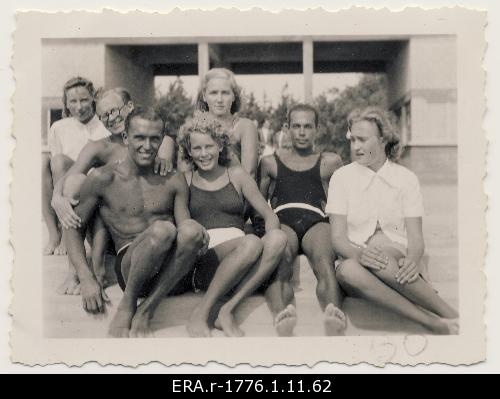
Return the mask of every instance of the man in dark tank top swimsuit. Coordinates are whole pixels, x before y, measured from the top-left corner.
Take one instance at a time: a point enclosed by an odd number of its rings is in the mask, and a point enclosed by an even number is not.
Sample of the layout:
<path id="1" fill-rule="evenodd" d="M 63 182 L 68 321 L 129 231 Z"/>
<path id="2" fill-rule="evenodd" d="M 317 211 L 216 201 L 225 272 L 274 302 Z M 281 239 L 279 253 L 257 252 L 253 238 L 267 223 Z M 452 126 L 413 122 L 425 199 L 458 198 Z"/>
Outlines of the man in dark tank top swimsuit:
<path id="1" fill-rule="evenodd" d="M 335 255 L 332 247 L 329 221 L 324 212 L 327 196 L 329 181 L 335 170 L 342 166 L 342 161 L 338 155 L 326 152 L 318 153 L 314 151 L 314 140 L 317 133 L 318 121 L 317 111 L 309 105 L 299 104 L 289 110 L 288 119 L 292 149 L 262 158 L 260 188 L 262 193 L 269 201 L 274 211 L 280 219 L 282 229 L 288 236 L 286 255 L 280 265 L 279 281 L 274 288 L 282 294 L 276 294 L 276 310 L 286 308 L 294 312 L 294 296 L 291 284 L 292 265 L 296 256 L 300 254 L 306 255 L 318 281 L 316 290 L 319 303 L 325 314 L 324 324 L 326 335 L 341 335 L 345 329 L 346 321 L 343 312 L 339 309 L 342 301 L 342 292 L 336 280 L 334 267 Z"/>

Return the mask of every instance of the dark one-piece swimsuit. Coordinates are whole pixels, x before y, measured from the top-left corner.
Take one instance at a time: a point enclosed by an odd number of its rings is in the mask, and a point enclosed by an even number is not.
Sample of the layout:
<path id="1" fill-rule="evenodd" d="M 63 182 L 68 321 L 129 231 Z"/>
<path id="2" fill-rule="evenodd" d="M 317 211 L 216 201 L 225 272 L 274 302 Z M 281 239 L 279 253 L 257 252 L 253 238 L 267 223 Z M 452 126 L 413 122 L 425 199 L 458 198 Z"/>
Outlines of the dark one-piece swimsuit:
<path id="1" fill-rule="evenodd" d="M 274 156 L 277 164 L 277 176 L 273 193 L 270 202 L 273 209 L 282 224 L 289 226 L 297 235 L 299 242 L 299 250 L 302 254 L 302 241 L 307 232 L 318 223 L 329 222 L 323 208 L 327 198 L 322 182 L 320 170 L 322 155 L 320 154 L 316 163 L 311 169 L 303 171 L 296 171 L 289 168 L 283 163 L 276 153 Z"/>

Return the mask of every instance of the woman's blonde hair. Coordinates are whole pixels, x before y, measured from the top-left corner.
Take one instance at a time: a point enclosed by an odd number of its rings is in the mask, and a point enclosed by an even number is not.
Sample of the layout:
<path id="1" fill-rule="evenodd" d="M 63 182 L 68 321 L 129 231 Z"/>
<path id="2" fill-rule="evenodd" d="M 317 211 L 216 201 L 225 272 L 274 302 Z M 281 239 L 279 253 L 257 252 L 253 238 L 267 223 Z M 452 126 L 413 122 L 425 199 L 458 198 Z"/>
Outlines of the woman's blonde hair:
<path id="1" fill-rule="evenodd" d="M 207 112 L 196 111 L 194 116 L 186 121 L 185 124 L 181 126 L 177 139 L 177 143 L 179 147 L 179 156 L 183 159 L 192 164 L 196 168 L 189 153 L 191 149 L 191 134 L 196 133 L 209 135 L 222 149 L 218 161 L 219 165 L 223 166 L 227 166 L 231 163 L 229 137 L 221 123 Z"/>
<path id="2" fill-rule="evenodd" d="M 95 113 L 96 107 L 95 99 L 96 91 L 93 84 L 90 80 L 85 78 L 77 76 L 77 77 L 72 78 L 65 83 L 63 89 L 62 104 L 63 102 L 63 116 L 68 117 L 72 116 L 67 106 L 67 92 L 71 89 L 78 87 L 83 87 L 88 91 L 92 101 L 92 106 Z"/>
<path id="3" fill-rule="evenodd" d="M 237 113 L 241 107 L 241 88 L 236 84 L 235 76 L 233 72 L 225 68 L 214 68 L 210 70 L 202 77 L 196 100 L 196 109 L 200 111 L 206 112 L 210 111 L 207 103 L 203 97 L 205 93 L 209 81 L 215 78 L 220 78 L 227 79 L 229 82 L 234 95 L 234 100 L 231 106 L 230 112 L 233 114 Z"/>
<path id="4" fill-rule="evenodd" d="M 400 158 L 401 154 L 400 138 L 399 133 L 396 129 L 392 114 L 388 111 L 376 106 L 370 106 L 370 107 L 354 109 L 348 116 L 348 128 L 350 132 L 354 123 L 361 121 L 367 121 L 376 125 L 380 135 L 386 141 L 385 150 L 387 158 L 392 161 L 396 161 Z"/>

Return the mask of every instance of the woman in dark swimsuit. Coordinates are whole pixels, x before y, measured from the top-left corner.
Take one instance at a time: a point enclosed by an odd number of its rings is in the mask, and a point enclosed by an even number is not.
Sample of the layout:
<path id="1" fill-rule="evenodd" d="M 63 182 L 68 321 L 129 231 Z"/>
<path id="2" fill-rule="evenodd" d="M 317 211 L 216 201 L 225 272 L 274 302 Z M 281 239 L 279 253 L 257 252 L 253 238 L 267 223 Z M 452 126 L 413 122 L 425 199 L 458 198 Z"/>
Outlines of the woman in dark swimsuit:
<path id="1" fill-rule="evenodd" d="M 208 114 L 196 116 L 182 128 L 179 137 L 179 145 L 183 148 L 186 159 L 194 164 L 194 171 L 185 173 L 187 182 L 190 187 L 190 207 L 191 217 L 206 228 L 210 236 L 209 252 L 197 261 L 192 279 L 195 289 L 206 291 L 204 298 L 192 315 L 188 328 L 190 335 L 196 337 L 211 336 L 208 321 L 210 315 L 218 301 L 229 293 L 230 299 L 221 307 L 214 325 L 229 336 L 243 336 L 243 332 L 237 325 L 234 319 L 234 310 L 241 301 L 259 288 L 269 278 L 280 262 L 286 246 L 286 236 L 280 229 L 279 220 L 260 193 L 256 183 L 248 173 L 240 166 L 230 166 L 228 138 L 219 122 Z M 245 235 L 243 231 L 244 223 L 244 201 L 248 201 L 265 220 L 267 234 L 261 239 L 253 235 Z"/>

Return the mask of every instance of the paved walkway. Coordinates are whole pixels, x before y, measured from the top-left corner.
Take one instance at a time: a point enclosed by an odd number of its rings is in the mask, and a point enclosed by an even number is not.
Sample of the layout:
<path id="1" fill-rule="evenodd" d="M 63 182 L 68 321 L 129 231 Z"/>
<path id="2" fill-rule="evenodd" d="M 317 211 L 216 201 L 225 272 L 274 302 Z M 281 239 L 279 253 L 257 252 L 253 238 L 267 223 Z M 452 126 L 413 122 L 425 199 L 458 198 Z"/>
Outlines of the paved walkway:
<path id="1" fill-rule="evenodd" d="M 458 308 L 457 197 L 456 185 L 428 185 L 422 187 L 426 212 L 424 223 L 424 229 L 427 251 L 430 257 L 430 277 L 433 284 L 445 300 L 453 306 Z M 44 289 L 43 293 L 45 330 L 46 337 L 57 338 L 105 338 L 110 319 L 121 297 L 121 291 L 116 285 L 106 289 L 113 303 L 108 315 L 97 317 L 86 315 L 81 307 L 81 297 L 58 296 L 55 289 L 64 281 L 67 258 L 51 256 L 43 258 L 44 276 Z M 421 334 L 426 332 L 423 328 L 409 321 L 362 300 L 346 298 L 344 308 L 348 318 L 347 335 Z M 300 264 L 300 284 L 296 291 L 298 318 L 298 324 L 295 331 L 297 336 L 323 336 L 322 314 L 315 296 L 315 279 L 306 259 L 302 257 Z M 156 337 L 187 337 L 185 325 L 191 311 L 201 299 L 200 295 L 188 294 L 178 297 L 165 299 L 159 308 L 153 321 Z M 270 314 L 263 297 L 255 296 L 245 301 L 238 310 L 237 317 L 247 336 L 276 336 Z M 214 330 L 214 336 L 222 336 L 221 332 Z M 45 231 L 43 236 L 47 241 L 47 235 Z"/>

